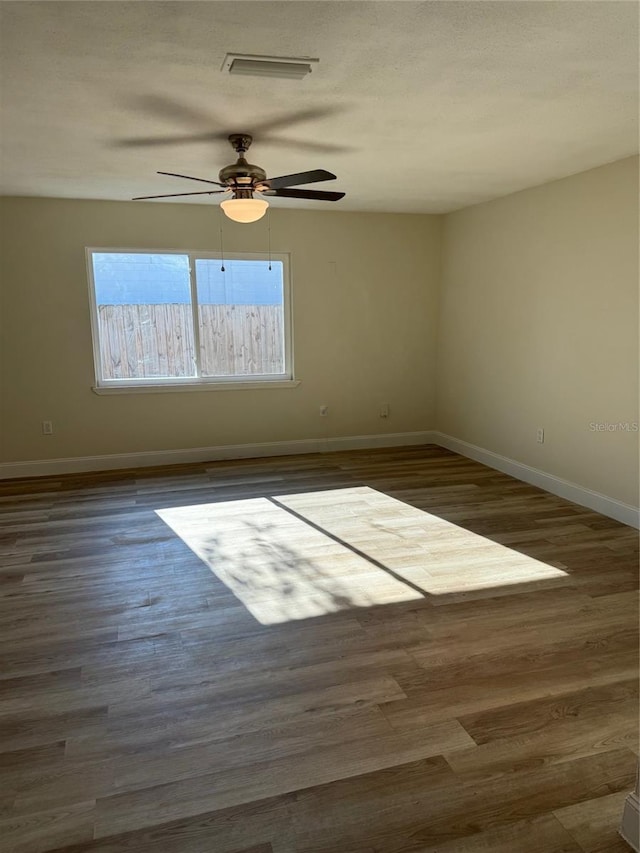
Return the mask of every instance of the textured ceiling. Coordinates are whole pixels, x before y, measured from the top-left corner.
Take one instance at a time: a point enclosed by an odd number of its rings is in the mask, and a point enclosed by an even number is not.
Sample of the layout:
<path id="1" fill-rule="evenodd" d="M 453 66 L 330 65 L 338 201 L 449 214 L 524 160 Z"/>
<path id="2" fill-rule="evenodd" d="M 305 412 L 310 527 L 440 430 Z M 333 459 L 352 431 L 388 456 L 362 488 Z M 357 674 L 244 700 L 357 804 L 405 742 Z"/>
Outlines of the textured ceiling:
<path id="1" fill-rule="evenodd" d="M 272 176 L 316 168 L 335 172 L 339 179 L 321 188 L 346 190 L 347 197 L 334 205 L 277 200 L 278 206 L 377 211 L 445 212 L 635 154 L 638 142 L 638 5 L 634 2 L 483 2 L 280 2 L 236 0 L 225 2 L 1 2 L 2 96 L 2 194 L 108 199 L 205 188 L 154 173 L 161 169 L 217 179 L 218 169 L 236 159 L 227 141 L 207 137 L 237 131 L 256 132 L 249 159 Z M 318 68 L 304 81 L 231 76 L 220 71 L 226 52 L 320 57 Z M 115 143 L 125 138 L 202 134 L 199 142 L 123 147 Z M 299 122 L 286 118 L 300 112 Z"/>

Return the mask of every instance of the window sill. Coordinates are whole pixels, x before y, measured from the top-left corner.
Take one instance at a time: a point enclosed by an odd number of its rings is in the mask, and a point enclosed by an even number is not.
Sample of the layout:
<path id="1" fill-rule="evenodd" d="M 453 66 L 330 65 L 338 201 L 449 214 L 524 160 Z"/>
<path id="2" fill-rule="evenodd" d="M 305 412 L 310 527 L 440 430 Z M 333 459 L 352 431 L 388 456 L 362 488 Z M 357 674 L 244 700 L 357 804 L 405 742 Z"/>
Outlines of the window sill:
<path id="1" fill-rule="evenodd" d="M 98 386 L 93 386 L 92 391 L 98 395 L 131 394 L 213 391 L 244 390 L 287 389 L 300 386 L 300 380 L 286 379 L 287 380 L 277 379 L 277 380 L 210 382 L 190 382 L 171 384 L 167 383 L 147 384 L 118 384 Z"/>

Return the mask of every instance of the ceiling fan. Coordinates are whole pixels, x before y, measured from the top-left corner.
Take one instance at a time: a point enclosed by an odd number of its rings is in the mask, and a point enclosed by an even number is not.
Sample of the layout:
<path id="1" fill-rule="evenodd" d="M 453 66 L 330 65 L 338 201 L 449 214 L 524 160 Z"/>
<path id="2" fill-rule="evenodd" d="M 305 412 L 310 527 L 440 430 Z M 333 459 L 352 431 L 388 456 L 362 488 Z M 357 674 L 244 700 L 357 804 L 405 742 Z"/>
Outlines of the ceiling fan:
<path id="1" fill-rule="evenodd" d="M 132 200 L 143 200 L 200 195 L 224 194 L 232 191 L 233 196 L 221 202 L 221 206 L 225 214 L 234 221 L 246 223 L 256 221 L 264 215 L 269 205 L 265 198 L 254 198 L 255 193 L 268 197 L 298 198 L 325 201 L 338 201 L 346 195 L 342 192 L 318 191 L 294 188 L 300 185 L 336 179 L 336 176 L 330 172 L 320 169 L 272 178 L 267 178 L 266 172 L 259 166 L 247 162 L 245 155 L 252 142 L 252 136 L 247 133 L 234 133 L 227 138 L 238 155 L 237 161 L 221 169 L 219 173 L 219 182 L 175 173 L 157 172 L 164 175 L 202 182 L 224 188 L 216 190 L 137 197 Z"/>

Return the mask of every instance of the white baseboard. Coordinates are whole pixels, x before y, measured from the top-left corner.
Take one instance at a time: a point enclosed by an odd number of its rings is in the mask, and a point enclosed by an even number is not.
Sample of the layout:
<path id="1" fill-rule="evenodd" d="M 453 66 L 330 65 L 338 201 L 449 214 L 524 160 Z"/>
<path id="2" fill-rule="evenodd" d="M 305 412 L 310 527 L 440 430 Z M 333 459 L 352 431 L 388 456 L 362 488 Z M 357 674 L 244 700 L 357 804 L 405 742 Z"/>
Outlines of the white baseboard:
<path id="1" fill-rule="evenodd" d="M 415 445 L 433 443 L 433 434 L 429 431 L 297 440 L 157 451 L 51 459 L 6 463 L 0 463 L 0 479 L 51 476 L 62 474 L 213 461 L 359 449 Z"/>
<path id="2" fill-rule="evenodd" d="M 633 849 L 636 853 L 640 853 L 640 802 L 637 793 L 630 793 L 625 802 L 619 834 Z"/>
<path id="3" fill-rule="evenodd" d="M 640 510 L 632 506 L 469 443 L 437 431 L 426 431 L 310 439 L 157 451 L 53 459 L 6 463 L 0 463 L 0 479 L 51 476 L 62 474 L 249 458 L 400 446 L 436 444 L 554 494 L 636 528 L 640 527 Z"/>
<path id="4" fill-rule="evenodd" d="M 640 527 L 640 509 L 527 465 L 464 441 L 434 430 L 431 434 L 432 442 L 518 479 L 536 486 L 546 491 L 636 528 Z"/>

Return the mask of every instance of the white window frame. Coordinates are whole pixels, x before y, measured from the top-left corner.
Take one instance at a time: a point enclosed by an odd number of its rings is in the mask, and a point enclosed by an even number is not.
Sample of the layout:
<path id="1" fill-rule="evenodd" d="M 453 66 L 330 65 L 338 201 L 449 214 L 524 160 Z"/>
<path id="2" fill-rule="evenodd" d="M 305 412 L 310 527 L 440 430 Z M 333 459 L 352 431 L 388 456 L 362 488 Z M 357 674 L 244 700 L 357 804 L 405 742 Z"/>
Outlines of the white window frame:
<path id="1" fill-rule="evenodd" d="M 216 260 L 222 263 L 223 259 L 220 253 L 191 250 L 155 248 L 86 247 L 86 257 L 95 380 L 92 390 L 98 394 L 121 393 L 154 393 L 166 391 L 254 389 L 297 387 L 300 383 L 294 378 L 292 312 L 290 269 L 290 253 L 271 253 L 271 260 L 281 262 L 283 266 L 283 313 L 285 369 L 282 374 L 263 374 L 206 377 L 201 376 L 197 289 L 195 266 L 196 260 Z M 100 349 L 99 325 L 93 265 L 93 253 L 134 254 L 176 254 L 188 257 L 194 330 L 194 343 L 196 376 L 191 377 L 150 377 L 119 379 L 103 379 Z M 266 253 L 224 253 L 224 262 L 239 260 L 268 260 Z"/>

